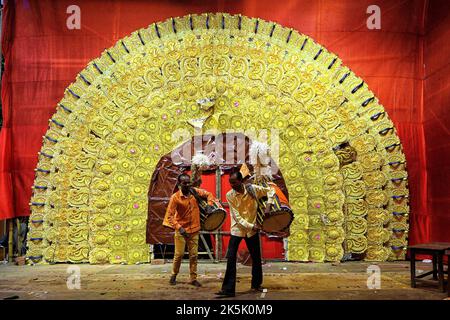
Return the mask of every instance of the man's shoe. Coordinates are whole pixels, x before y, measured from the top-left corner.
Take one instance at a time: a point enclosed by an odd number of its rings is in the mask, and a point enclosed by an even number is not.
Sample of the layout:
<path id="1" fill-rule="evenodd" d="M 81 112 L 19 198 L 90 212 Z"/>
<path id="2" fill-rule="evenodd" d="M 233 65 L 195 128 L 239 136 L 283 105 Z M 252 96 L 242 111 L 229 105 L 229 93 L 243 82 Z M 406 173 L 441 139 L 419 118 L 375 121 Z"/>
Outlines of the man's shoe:
<path id="1" fill-rule="evenodd" d="M 194 280 L 190 282 L 190 284 L 196 287 L 201 287 L 202 285 L 196 280 Z"/>
<path id="2" fill-rule="evenodd" d="M 251 287 L 251 291 L 262 292 L 264 292 L 264 288 L 261 286 L 257 287 Z"/>
<path id="3" fill-rule="evenodd" d="M 176 285 L 176 275 L 172 275 L 169 282 L 171 286 L 172 285 Z"/>
<path id="4" fill-rule="evenodd" d="M 215 294 L 220 297 L 235 297 L 235 293 L 227 292 L 226 292 L 222 290 L 216 293 Z"/>

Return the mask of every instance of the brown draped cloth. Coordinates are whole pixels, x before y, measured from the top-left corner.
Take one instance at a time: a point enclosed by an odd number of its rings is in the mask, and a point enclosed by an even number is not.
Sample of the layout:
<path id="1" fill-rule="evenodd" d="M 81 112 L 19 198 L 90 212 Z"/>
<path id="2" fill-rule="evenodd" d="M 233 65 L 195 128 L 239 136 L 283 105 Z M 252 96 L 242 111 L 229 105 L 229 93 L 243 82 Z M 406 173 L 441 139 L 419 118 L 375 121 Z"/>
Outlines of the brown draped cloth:
<path id="1" fill-rule="evenodd" d="M 174 230 L 162 225 L 169 200 L 176 189 L 177 178 L 179 174 L 190 170 L 192 156 L 201 151 L 214 160 L 215 165 L 208 168 L 208 170 L 216 170 L 218 165 L 223 172 L 228 172 L 241 165 L 245 162 L 252 169 L 249 159 L 249 147 L 251 143 L 250 139 L 242 133 L 225 133 L 217 135 L 211 135 L 195 136 L 190 140 L 181 145 L 170 153 L 163 156 L 158 163 L 151 179 L 148 194 L 148 198 L 149 202 L 146 235 L 146 242 L 150 244 L 173 244 Z M 273 174 L 273 181 L 283 192 L 287 198 L 289 197 L 286 185 L 279 168 L 274 166 L 276 174 Z M 241 152 L 245 152 L 245 160 L 238 161 L 237 155 Z M 217 151 L 222 150 L 222 153 Z"/>

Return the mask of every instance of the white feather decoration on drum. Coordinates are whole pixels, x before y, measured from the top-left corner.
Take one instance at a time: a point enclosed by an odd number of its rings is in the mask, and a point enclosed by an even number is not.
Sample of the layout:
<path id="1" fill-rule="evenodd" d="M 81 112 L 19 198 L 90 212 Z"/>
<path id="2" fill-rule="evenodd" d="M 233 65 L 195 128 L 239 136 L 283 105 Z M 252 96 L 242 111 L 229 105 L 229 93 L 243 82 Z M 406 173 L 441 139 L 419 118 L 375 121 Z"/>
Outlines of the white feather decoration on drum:
<path id="1" fill-rule="evenodd" d="M 192 157 L 192 164 L 197 166 L 197 167 L 201 169 L 205 169 L 212 164 L 208 156 L 203 154 L 199 152 L 197 152 L 197 154 Z"/>
<path id="2" fill-rule="evenodd" d="M 270 160 L 270 156 L 269 152 L 270 148 L 268 144 L 262 142 L 256 141 L 252 141 L 251 145 L 249 149 L 249 157 L 250 163 L 254 165 L 254 170 L 255 170 L 254 174 L 255 182 L 271 180 L 273 178 L 271 173 Z"/>
<path id="3" fill-rule="evenodd" d="M 257 163 L 257 160 L 260 164 L 262 159 L 260 159 L 261 155 L 264 159 L 268 157 L 269 155 L 269 146 L 265 143 L 257 141 L 252 141 L 249 151 L 250 159 L 251 163 Z"/>
<path id="4" fill-rule="evenodd" d="M 198 152 L 192 157 L 191 164 L 191 170 L 192 174 L 191 177 L 191 181 L 194 185 L 195 186 L 199 187 L 200 182 L 201 184 L 201 179 L 202 171 L 206 169 L 211 165 L 211 161 L 209 157 L 205 155 L 200 152 Z"/>

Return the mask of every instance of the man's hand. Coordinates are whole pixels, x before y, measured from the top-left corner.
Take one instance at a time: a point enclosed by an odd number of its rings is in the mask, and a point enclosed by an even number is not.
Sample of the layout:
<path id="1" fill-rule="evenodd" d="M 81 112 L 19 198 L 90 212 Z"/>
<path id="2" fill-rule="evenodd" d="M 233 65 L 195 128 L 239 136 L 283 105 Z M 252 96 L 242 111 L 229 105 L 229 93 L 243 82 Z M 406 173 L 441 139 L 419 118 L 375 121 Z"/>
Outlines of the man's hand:
<path id="1" fill-rule="evenodd" d="M 205 210 L 208 215 L 212 213 L 215 209 L 215 207 L 211 205 L 207 205 L 205 209 Z"/>
<path id="2" fill-rule="evenodd" d="M 187 234 L 186 230 L 182 227 L 179 228 L 179 233 L 184 237 L 188 236 L 187 235 Z"/>
<path id="3" fill-rule="evenodd" d="M 253 231 L 258 231 L 262 230 L 262 226 L 257 222 L 256 222 L 253 227 L 253 229 L 252 227 Z"/>
<path id="4" fill-rule="evenodd" d="M 268 212 L 272 211 L 272 205 L 271 203 L 267 203 L 265 210 L 265 214 L 270 213 Z"/>

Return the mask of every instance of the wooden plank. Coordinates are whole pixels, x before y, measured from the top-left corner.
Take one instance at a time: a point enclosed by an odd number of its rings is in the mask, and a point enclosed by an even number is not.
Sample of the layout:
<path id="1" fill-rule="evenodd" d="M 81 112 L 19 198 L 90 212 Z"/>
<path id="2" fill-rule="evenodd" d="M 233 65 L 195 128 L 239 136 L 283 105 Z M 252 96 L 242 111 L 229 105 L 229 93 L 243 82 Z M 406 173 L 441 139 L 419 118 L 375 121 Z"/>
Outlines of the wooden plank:
<path id="1" fill-rule="evenodd" d="M 418 275 L 416 275 L 416 279 L 419 279 L 429 275 L 433 274 L 433 271 L 431 271 Z"/>
<path id="2" fill-rule="evenodd" d="M 211 261 L 214 261 L 214 257 L 213 257 L 209 247 L 205 239 L 204 238 L 203 234 L 200 234 L 200 237 L 204 246 L 207 251 L 207 253 Z"/>

